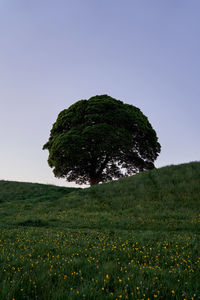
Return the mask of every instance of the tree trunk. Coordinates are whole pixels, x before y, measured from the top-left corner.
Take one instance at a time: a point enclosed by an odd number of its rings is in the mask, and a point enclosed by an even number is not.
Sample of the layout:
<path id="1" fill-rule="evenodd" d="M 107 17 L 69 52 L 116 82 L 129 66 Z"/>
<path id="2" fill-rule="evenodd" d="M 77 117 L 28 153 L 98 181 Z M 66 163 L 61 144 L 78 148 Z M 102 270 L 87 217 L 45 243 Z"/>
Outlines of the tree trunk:
<path id="1" fill-rule="evenodd" d="M 90 180 L 90 186 L 96 185 L 100 182 L 100 178 L 91 177 Z"/>

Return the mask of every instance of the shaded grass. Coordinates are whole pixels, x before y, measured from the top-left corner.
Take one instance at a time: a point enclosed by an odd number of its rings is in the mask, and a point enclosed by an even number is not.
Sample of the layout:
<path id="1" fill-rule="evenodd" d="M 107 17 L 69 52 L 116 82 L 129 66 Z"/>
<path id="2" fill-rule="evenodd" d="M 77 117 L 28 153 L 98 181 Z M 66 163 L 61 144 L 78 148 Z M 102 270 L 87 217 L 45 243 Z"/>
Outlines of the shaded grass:
<path id="1" fill-rule="evenodd" d="M 15 201 L 23 201 L 23 200 L 31 202 L 36 201 L 53 201 L 58 199 L 64 195 L 68 194 L 74 190 L 78 190 L 79 189 L 61 187 L 50 185 L 27 183 L 22 182 L 8 181 L 0 180 L 0 202 Z"/>

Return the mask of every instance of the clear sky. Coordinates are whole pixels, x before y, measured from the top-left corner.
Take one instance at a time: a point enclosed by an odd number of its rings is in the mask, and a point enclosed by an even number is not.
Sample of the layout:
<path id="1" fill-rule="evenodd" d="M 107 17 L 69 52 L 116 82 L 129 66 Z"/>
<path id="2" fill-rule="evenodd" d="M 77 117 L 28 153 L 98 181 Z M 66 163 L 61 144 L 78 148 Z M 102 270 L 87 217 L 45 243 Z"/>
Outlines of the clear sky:
<path id="1" fill-rule="evenodd" d="M 49 137 L 50 130 L 57 117 L 58 113 L 80 99 L 86 99 L 98 94 L 107 94 L 126 103 L 138 106 L 148 118 L 158 136 L 163 150 L 156 162 L 157 167 L 200 160 L 200 0 L 49 0 L 0 0 L 0 142 L 0 179 L 46 183 L 71 186 L 73 184 L 55 178 L 47 163 L 48 151 L 43 151 L 42 147 Z"/>

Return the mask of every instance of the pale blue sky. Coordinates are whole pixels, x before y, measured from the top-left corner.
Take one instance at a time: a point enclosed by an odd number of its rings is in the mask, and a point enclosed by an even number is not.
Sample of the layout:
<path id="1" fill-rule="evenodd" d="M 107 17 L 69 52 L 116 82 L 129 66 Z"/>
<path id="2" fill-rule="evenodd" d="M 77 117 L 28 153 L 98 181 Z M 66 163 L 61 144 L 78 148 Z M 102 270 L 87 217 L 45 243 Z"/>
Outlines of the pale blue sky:
<path id="1" fill-rule="evenodd" d="M 156 162 L 157 167 L 200 160 L 200 120 L 200 0 L 86 0 L 0 0 L 0 138 L 1 142 L 0 157 L 0 179 L 71 185 L 55 178 L 47 163 L 48 151 L 42 151 L 42 146 L 48 139 L 50 130 L 60 111 L 81 99 L 87 99 L 97 94 L 106 94 L 139 107 L 148 118 L 156 131 L 163 150 Z"/>

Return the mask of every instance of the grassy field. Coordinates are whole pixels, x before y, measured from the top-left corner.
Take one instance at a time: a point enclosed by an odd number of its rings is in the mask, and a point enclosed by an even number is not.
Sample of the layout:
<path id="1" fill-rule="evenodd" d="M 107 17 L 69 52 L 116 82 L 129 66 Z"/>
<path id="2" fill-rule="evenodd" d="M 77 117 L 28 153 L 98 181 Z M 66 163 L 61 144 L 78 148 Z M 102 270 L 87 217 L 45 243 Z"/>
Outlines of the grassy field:
<path id="1" fill-rule="evenodd" d="M 0 299 L 46 299 L 96 299 L 200 299 L 200 161 L 187 164 L 166 167 L 146 172 L 117 181 L 92 187 L 87 189 L 64 188 L 37 184 L 0 181 Z"/>

